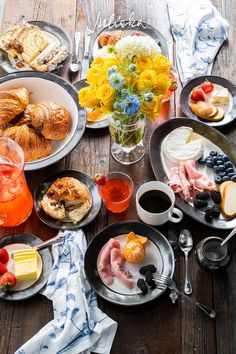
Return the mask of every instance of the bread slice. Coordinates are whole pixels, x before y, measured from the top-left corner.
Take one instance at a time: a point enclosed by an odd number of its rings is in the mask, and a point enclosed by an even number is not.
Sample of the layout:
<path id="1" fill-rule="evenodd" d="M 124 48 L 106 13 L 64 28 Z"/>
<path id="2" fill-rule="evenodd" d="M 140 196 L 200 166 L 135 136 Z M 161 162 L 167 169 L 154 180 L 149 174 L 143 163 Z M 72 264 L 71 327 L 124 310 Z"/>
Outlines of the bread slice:
<path id="1" fill-rule="evenodd" d="M 230 181 L 226 181 L 222 183 L 221 182 L 219 189 L 219 190 L 221 194 L 221 198 L 223 199 L 223 195 L 225 187 L 230 183 L 232 182 Z"/>
<path id="2" fill-rule="evenodd" d="M 213 106 L 210 105 L 205 102 L 201 101 L 198 101 L 195 103 L 190 102 L 189 105 L 194 114 L 195 114 L 200 117 L 203 118 L 212 114 L 213 112 Z"/>
<path id="3" fill-rule="evenodd" d="M 221 121 L 224 117 L 225 113 L 223 109 L 224 108 L 218 107 L 217 108 L 218 112 L 212 119 L 212 121 Z"/>
<path id="4" fill-rule="evenodd" d="M 231 181 L 224 187 L 223 192 L 223 196 L 221 204 L 221 208 L 222 212 L 225 217 L 232 217 L 236 216 L 236 182 Z"/>

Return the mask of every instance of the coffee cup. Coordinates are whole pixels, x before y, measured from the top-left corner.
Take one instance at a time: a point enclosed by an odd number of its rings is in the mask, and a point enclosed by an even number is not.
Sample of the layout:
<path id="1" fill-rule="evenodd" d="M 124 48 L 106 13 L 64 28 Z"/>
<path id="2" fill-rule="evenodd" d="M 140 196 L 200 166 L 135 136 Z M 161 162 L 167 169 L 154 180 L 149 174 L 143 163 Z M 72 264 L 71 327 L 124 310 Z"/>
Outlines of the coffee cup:
<path id="1" fill-rule="evenodd" d="M 175 195 L 171 188 L 163 182 L 155 181 L 151 181 L 142 185 L 138 190 L 136 194 L 136 206 L 137 212 L 141 220 L 146 223 L 155 226 L 161 225 L 169 221 L 175 223 L 179 223 L 183 217 L 183 213 L 178 209 L 174 207 L 175 201 Z"/>

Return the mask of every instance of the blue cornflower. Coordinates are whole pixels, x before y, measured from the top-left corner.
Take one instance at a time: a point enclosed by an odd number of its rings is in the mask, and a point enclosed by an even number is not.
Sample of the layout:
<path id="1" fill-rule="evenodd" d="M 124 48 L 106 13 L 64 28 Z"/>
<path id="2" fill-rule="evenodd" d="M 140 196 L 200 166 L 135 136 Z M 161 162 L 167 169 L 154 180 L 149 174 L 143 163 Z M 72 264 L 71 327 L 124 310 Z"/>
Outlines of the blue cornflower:
<path id="1" fill-rule="evenodd" d="M 136 65 L 134 64 L 130 64 L 128 67 L 128 72 L 132 73 L 133 72 L 136 70 Z"/>
<path id="2" fill-rule="evenodd" d="M 109 82 L 110 86 L 116 89 L 120 89 L 125 83 L 125 81 L 122 75 L 118 73 L 112 73 L 109 77 Z"/>
<path id="3" fill-rule="evenodd" d="M 117 67 L 118 66 L 114 65 L 110 67 L 110 69 L 109 67 L 107 71 L 108 75 L 112 75 L 110 74 L 118 72 L 117 71 Z"/>
<path id="4" fill-rule="evenodd" d="M 139 111 L 140 107 L 140 102 L 137 96 L 133 95 L 128 95 L 126 98 L 126 106 L 124 110 L 126 114 L 130 116 L 135 114 Z"/>
<path id="5" fill-rule="evenodd" d="M 153 93 L 149 92 L 148 92 L 144 94 L 144 101 L 149 102 L 151 102 L 152 101 L 154 97 Z"/>

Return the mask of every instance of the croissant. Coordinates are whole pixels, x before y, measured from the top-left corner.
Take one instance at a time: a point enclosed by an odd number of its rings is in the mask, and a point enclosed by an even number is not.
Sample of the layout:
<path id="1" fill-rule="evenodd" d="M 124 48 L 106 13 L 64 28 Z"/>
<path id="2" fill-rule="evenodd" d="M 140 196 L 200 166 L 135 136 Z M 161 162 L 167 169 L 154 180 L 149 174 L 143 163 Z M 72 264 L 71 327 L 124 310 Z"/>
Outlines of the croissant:
<path id="1" fill-rule="evenodd" d="M 25 111 L 24 116 L 30 119 L 31 125 L 35 128 L 37 133 L 43 135 L 46 139 L 59 140 L 64 138 L 67 134 L 69 130 L 70 124 L 70 118 L 69 114 L 64 107 L 53 102 L 49 101 L 42 101 L 42 102 L 35 104 L 28 105 Z"/>
<path id="2" fill-rule="evenodd" d="M 3 132 L 3 136 L 9 137 L 19 144 L 22 148 L 24 152 L 25 160 L 26 162 L 48 156 L 52 153 L 52 145 L 50 141 L 41 136 L 38 136 L 33 129 L 29 128 L 26 124 L 21 126 L 15 126 L 8 128 Z"/>
<path id="3" fill-rule="evenodd" d="M 0 91 L 0 113 L 1 111 L 0 120 L 0 126 L 5 124 L 9 122 L 19 114 L 22 113 L 29 103 L 29 94 L 28 92 L 24 87 L 16 89 Z"/>

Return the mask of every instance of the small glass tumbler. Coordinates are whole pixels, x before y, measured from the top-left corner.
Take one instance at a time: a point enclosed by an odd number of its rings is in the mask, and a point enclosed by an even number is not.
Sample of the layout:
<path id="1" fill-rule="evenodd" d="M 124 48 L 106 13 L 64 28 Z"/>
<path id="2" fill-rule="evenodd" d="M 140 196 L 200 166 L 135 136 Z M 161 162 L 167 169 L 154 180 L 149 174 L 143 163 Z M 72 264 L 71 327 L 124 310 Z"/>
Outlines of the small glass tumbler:
<path id="1" fill-rule="evenodd" d="M 218 271 L 226 269 L 229 265 L 231 260 L 231 255 L 226 244 L 222 246 L 221 245 L 222 240 L 224 239 L 214 236 L 203 239 L 196 247 L 196 255 L 197 261 L 199 265 L 203 270 L 208 271 Z"/>

